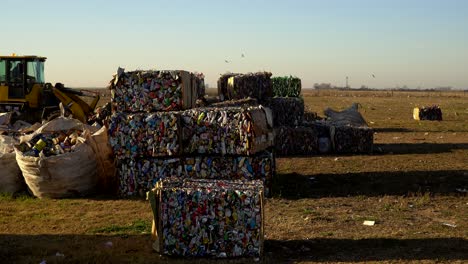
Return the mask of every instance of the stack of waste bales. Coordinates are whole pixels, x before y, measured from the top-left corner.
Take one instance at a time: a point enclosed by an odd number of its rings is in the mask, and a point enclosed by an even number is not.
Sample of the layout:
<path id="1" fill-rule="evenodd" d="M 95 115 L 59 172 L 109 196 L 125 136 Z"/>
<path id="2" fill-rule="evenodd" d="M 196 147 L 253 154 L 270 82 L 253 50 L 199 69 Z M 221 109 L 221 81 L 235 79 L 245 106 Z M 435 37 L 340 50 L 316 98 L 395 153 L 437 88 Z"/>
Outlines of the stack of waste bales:
<path id="1" fill-rule="evenodd" d="M 113 92 L 112 100 L 114 104 L 113 113 L 109 127 L 110 143 L 118 160 L 119 192 L 121 196 L 143 195 L 154 187 L 159 180 L 169 177 L 215 179 L 236 179 L 247 180 L 260 179 L 266 184 L 265 193 L 269 193 L 275 166 L 273 153 L 267 151 L 273 144 L 274 137 L 264 109 L 258 106 L 246 107 L 231 106 L 227 107 L 207 107 L 193 108 L 194 104 L 189 104 L 171 97 L 167 95 L 177 94 L 174 97 L 199 98 L 204 95 L 191 93 L 200 93 L 201 89 L 194 89 L 189 85 L 185 85 L 184 76 L 191 76 L 197 79 L 196 75 L 181 71 L 161 71 L 166 73 L 157 72 L 149 73 L 122 73 L 112 81 L 111 89 L 115 90 L 120 83 L 132 84 L 125 93 Z M 160 83 L 167 84 L 164 89 L 169 91 L 158 91 L 166 95 L 161 102 L 157 97 L 152 101 L 144 101 L 137 107 L 130 100 L 126 107 L 116 105 L 127 101 L 127 94 L 138 94 L 132 88 L 147 94 L 153 87 Z M 189 81 L 193 85 L 200 82 Z M 171 103 L 163 103 L 167 98 Z M 142 109 L 147 111 L 129 111 Z M 181 88 L 182 93 L 175 93 Z M 137 78 L 144 76 L 143 81 Z M 174 107 L 167 108 L 170 104 Z"/>
<path id="2" fill-rule="evenodd" d="M 419 108 L 414 108 L 413 115 L 414 119 L 417 120 L 425 120 L 438 121 L 442 121 L 442 113 L 441 109 L 438 105 L 434 105 L 432 106 L 426 106 Z"/>

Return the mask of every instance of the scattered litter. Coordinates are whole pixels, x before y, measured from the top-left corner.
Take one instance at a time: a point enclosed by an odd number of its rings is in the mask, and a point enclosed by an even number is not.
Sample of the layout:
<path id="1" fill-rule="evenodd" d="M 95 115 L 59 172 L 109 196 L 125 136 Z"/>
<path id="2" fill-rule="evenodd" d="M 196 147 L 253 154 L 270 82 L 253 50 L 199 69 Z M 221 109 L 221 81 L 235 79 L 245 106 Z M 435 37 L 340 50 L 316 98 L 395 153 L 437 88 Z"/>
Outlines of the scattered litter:
<path id="1" fill-rule="evenodd" d="M 113 246 L 113 242 L 109 241 L 105 243 L 104 242 L 104 246 L 108 248 L 114 247 Z"/>
<path id="2" fill-rule="evenodd" d="M 376 123 L 372 121 L 368 122 L 371 124 L 375 124 Z"/>
<path id="3" fill-rule="evenodd" d="M 339 159 L 340 158 L 335 158 L 334 161 L 338 161 Z"/>
<path id="4" fill-rule="evenodd" d="M 309 220 L 309 217 L 305 217 L 304 220 L 305 221 Z"/>
<path id="5" fill-rule="evenodd" d="M 464 193 L 468 193 L 468 189 L 463 188 L 465 189 L 457 188 L 456 191 Z"/>
<path id="6" fill-rule="evenodd" d="M 423 134 L 426 136 L 430 134 L 427 132 Z"/>
<path id="7" fill-rule="evenodd" d="M 58 252 L 54 255 L 57 257 L 64 257 L 66 256 L 62 253 Z"/>
<path id="8" fill-rule="evenodd" d="M 310 182 L 311 181 L 314 181 L 315 179 L 315 177 L 309 177 Z"/>
<path id="9" fill-rule="evenodd" d="M 400 139 L 400 137 L 393 137 L 394 140 L 396 140 Z"/>
<path id="10" fill-rule="evenodd" d="M 455 228 L 458 226 L 454 224 L 446 223 L 445 222 L 441 224 L 449 227 Z"/>
<path id="11" fill-rule="evenodd" d="M 370 226 L 374 226 L 375 225 L 375 221 L 365 220 L 363 223 L 363 225 Z"/>

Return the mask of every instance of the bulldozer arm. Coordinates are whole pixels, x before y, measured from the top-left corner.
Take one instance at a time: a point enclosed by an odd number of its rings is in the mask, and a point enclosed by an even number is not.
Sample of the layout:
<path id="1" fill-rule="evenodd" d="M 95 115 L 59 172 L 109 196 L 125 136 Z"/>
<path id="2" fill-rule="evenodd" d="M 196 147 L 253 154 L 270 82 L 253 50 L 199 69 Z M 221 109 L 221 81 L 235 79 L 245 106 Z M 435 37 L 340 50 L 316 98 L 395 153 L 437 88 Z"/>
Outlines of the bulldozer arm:
<path id="1" fill-rule="evenodd" d="M 92 114 L 100 98 L 99 95 L 94 96 L 93 101 L 89 104 L 82 100 L 78 95 L 81 92 L 73 91 L 70 89 L 65 88 L 59 89 L 61 88 L 54 87 L 52 90 L 54 94 L 60 101 L 63 105 L 65 107 L 71 111 L 74 118 L 79 120 L 86 124 L 88 116 Z"/>

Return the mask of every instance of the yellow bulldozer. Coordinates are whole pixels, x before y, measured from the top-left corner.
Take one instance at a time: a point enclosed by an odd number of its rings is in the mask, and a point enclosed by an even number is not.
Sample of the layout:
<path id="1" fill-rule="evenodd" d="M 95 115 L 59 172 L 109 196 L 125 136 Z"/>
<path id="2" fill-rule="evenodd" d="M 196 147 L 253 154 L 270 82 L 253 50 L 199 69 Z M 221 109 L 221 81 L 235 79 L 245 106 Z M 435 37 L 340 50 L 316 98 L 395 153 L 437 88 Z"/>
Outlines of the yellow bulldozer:
<path id="1" fill-rule="evenodd" d="M 14 112 L 18 114 L 15 118 L 17 120 L 23 120 L 32 123 L 43 120 L 50 120 L 60 115 L 60 103 L 62 103 L 64 110 L 72 114 L 73 117 L 85 123 L 87 122 L 87 118 L 92 114 L 100 98 L 99 94 L 84 90 L 78 90 L 64 87 L 62 83 L 56 83 L 54 86 L 50 83 L 46 83 L 44 77 L 44 65 L 47 58 L 38 56 L 20 56 L 12 55 L 10 56 L 0 56 L 0 113 L 5 112 Z M 91 101 L 88 105 L 81 97 L 92 97 Z"/>

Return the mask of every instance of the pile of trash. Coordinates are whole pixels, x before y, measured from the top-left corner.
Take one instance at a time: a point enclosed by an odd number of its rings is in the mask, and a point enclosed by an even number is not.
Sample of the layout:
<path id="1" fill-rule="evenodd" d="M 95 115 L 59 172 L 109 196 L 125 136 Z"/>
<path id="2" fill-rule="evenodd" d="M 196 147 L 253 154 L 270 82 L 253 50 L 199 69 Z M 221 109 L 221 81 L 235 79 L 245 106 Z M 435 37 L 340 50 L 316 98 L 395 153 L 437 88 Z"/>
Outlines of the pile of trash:
<path id="1" fill-rule="evenodd" d="M 60 131 L 49 133 L 41 134 L 43 133 L 35 134 L 31 140 L 22 143 L 17 146 L 18 150 L 23 153 L 24 156 L 39 157 L 40 152 L 46 157 L 63 154 L 69 152 L 73 152 L 78 144 L 82 143 L 85 139 L 81 137 L 83 131 L 77 130 L 73 130 L 69 131 Z"/>

